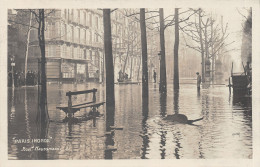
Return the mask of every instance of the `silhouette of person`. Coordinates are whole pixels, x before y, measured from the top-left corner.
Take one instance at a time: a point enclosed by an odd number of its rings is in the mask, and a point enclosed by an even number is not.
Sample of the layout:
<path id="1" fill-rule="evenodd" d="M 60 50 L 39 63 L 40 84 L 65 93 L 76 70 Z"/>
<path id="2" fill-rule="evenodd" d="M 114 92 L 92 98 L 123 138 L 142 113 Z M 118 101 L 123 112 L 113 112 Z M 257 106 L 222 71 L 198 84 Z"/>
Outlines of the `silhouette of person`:
<path id="1" fill-rule="evenodd" d="M 201 79 L 201 75 L 200 77 L 199 72 L 195 73 L 197 74 L 197 89 L 200 89 Z"/>

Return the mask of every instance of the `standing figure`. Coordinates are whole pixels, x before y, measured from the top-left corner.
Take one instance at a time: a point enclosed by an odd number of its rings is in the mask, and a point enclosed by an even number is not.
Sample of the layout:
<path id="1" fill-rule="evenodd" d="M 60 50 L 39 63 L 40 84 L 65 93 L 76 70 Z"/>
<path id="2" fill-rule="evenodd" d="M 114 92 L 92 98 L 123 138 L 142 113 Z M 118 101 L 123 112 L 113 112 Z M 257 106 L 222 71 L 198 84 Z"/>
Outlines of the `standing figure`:
<path id="1" fill-rule="evenodd" d="M 121 69 L 119 72 L 119 77 L 118 81 L 121 82 L 123 78 L 123 73 Z"/>
<path id="2" fill-rule="evenodd" d="M 153 74 L 154 82 L 155 83 L 156 83 L 156 79 L 157 73 L 156 75 L 155 69 Z"/>
<path id="3" fill-rule="evenodd" d="M 200 77 L 199 72 L 195 73 L 197 74 L 197 89 L 200 89 L 201 79 L 201 75 Z"/>

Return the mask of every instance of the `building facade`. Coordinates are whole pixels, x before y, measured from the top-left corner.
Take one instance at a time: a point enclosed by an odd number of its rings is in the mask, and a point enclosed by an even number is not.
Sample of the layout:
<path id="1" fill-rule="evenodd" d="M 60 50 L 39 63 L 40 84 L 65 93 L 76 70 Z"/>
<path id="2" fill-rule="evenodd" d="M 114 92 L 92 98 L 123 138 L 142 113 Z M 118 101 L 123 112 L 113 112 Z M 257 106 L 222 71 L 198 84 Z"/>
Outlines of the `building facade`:
<path id="1" fill-rule="evenodd" d="M 46 17 L 45 24 L 45 45 L 46 67 L 47 81 L 63 82 L 70 81 L 68 82 L 97 81 L 101 82 L 105 80 L 104 49 L 104 41 L 103 37 L 104 33 L 103 20 L 103 14 L 102 10 L 94 9 L 63 9 L 47 10 L 47 8 L 45 13 L 51 13 Z M 137 12 L 133 9 L 117 9 L 111 13 L 111 24 L 114 65 L 115 83 L 119 77 L 119 72 L 120 70 L 127 74 L 134 81 L 140 80 L 142 75 L 141 58 L 141 46 L 140 23 L 135 17 L 128 17 L 129 12 Z M 32 71 L 37 72 L 39 68 L 41 55 L 38 40 L 38 32 L 37 28 L 32 28 L 29 35 L 28 64 L 28 71 Z M 148 59 L 158 54 L 158 49 L 154 52 L 154 46 L 158 41 L 156 37 L 151 35 L 151 30 L 147 29 L 148 47 Z M 148 61 L 148 67 L 154 60 L 152 61 Z M 23 58 L 21 62 L 25 61 L 24 56 L 20 56 Z M 20 71 L 25 71 L 23 67 Z M 24 48 L 27 46 L 24 42 Z M 151 70 L 148 74 L 152 74 Z"/>

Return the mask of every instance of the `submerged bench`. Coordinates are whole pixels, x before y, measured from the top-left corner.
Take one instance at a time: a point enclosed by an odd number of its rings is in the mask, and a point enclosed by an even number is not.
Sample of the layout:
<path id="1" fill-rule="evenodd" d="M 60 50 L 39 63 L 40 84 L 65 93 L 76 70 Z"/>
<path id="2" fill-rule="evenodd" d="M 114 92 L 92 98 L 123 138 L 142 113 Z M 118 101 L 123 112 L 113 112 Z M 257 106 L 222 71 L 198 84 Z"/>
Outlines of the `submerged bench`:
<path id="1" fill-rule="evenodd" d="M 97 89 L 93 88 L 95 89 L 79 91 L 70 92 L 72 91 L 66 92 L 66 96 L 68 96 L 68 106 L 59 106 L 55 108 L 62 110 L 67 114 L 70 116 L 78 111 L 83 108 L 85 108 L 92 107 L 92 111 L 95 112 L 96 112 L 97 108 L 104 104 L 106 102 L 102 101 L 98 102 L 96 100 L 96 95 Z M 72 105 L 72 102 L 71 97 L 74 95 L 84 94 L 88 94 L 89 93 L 93 93 L 92 101 L 88 102 L 85 102 L 80 104 L 76 104 Z"/>

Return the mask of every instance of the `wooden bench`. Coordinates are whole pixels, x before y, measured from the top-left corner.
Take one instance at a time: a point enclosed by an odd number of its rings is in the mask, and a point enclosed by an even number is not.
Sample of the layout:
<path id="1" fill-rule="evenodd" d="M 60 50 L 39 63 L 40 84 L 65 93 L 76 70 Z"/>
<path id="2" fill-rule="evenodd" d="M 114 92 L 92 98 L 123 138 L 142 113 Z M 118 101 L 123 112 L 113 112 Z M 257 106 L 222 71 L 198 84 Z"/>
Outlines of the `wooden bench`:
<path id="1" fill-rule="evenodd" d="M 102 102 L 97 102 L 96 99 L 96 95 L 97 89 L 93 88 L 95 89 L 79 91 L 70 92 L 72 91 L 66 92 L 66 96 L 68 96 L 68 106 L 59 106 L 55 108 L 62 110 L 67 114 L 70 116 L 72 115 L 81 109 L 84 108 L 92 107 L 92 112 L 97 112 L 97 108 L 104 104 L 106 102 L 100 101 Z M 73 95 L 85 94 L 89 94 L 87 93 L 93 93 L 92 101 L 88 102 L 85 102 L 80 104 L 76 104 L 72 105 L 72 101 L 71 99 Z"/>

